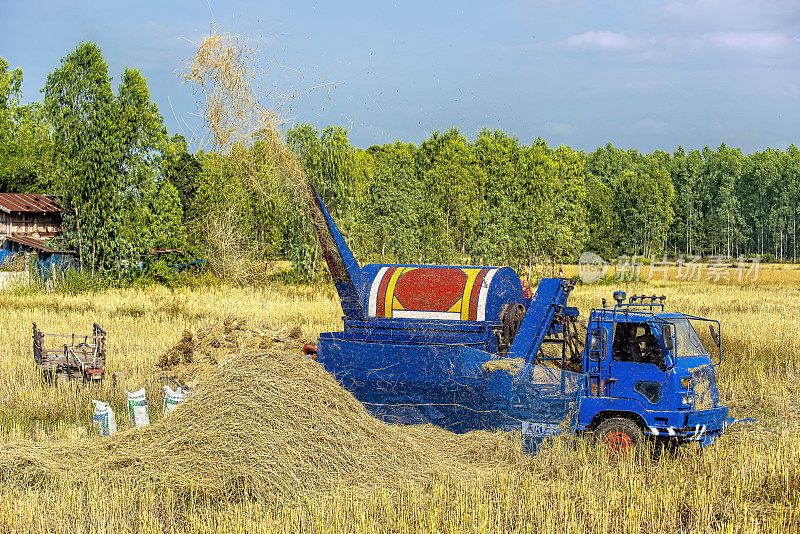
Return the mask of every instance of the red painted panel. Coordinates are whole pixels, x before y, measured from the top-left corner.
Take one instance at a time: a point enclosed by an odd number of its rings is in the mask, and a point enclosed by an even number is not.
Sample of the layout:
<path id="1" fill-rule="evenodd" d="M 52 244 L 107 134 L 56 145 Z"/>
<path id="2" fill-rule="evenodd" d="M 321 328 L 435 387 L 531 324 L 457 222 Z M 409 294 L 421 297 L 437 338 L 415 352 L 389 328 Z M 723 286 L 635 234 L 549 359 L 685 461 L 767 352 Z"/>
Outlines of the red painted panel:
<path id="1" fill-rule="evenodd" d="M 394 296 L 406 310 L 447 312 L 463 295 L 467 275 L 459 268 L 428 268 L 422 267 L 403 273 L 399 278 L 395 287 Z"/>

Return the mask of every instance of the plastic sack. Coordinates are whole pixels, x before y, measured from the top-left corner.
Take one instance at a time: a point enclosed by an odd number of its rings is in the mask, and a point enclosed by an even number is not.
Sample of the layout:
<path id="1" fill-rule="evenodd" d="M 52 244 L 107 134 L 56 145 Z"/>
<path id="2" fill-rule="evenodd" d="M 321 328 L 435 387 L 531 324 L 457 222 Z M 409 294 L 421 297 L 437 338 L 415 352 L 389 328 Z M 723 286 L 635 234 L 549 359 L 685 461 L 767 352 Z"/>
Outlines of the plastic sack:
<path id="1" fill-rule="evenodd" d="M 127 408 L 130 420 L 134 427 L 141 427 L 149 425 L 150 421 L 148 404 L 146 398 L 146 392 L 145 387 L 135 392 L 130 392 L 126 390 L 127 402 Z"/>
<path id="2" fill-rule="evenodd" d="M 163 408 L 164 414 L 167 414 L 171 412 L 182 402 L 188 397 L 188 393 L 184 392 L 180 386 L 174 391 L 168 386 L 163 386 L 165 394 Z"/>
<path id="3" fill-rule="evenodd" d="M 114 434 L 117 430 L 115 415 L 109 404 L 98 400 L 92 400 L 95 407 L 93 414 L 93 423 L 101 436 L 109 436 Z"/>

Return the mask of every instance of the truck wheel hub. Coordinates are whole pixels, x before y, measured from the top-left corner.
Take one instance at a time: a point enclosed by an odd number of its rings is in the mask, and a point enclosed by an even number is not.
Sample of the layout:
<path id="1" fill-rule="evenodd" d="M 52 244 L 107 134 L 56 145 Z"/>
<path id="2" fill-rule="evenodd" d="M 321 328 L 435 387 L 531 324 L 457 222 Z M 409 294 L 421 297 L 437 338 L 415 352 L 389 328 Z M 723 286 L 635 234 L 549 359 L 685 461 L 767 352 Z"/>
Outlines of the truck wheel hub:
<path id="1" fill-rule="evenodd" d="M 627 452 L 634 444 L 633 438 L 623 431 L 611 431 L 606 434 L 603 440 L 604 444 L 616 452 Z"/>

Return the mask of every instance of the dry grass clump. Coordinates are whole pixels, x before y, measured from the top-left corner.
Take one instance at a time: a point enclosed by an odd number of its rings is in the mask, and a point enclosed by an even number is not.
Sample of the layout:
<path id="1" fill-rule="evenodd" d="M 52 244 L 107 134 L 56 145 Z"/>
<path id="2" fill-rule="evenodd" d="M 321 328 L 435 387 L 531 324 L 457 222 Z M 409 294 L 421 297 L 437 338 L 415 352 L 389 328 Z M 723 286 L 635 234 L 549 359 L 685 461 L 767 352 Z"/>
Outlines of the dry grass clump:
<path id="1" fill-rule="evenodd" d="M 510 435 L 476 432 L 458 436 L 434 427 L 395 427 L 374 418 L 316 362 L 302 355 L 285 331 L 259 330 L 248 327 L 245 321 L 230 318 L 218 325 L 207 325 L 194 336 L 187 332 L 162 361 L 191 356 L 190 364 L 199 363 L 198 356 L 219 363 L 191 396 L 168 416 L 144 428 L 124 430 L 111 439 L 44 443 L 32 447 L 26 443 L 11 443 L 0 448 L 0 467 L 6 480 L 34 487 L 55 474 L 74 476 L 79 480 L 98 473 L 112 480 L 124 479 L 128 484 L 153 483 L 182 495 L 203 494 L 227 499 L 293 497 L 328 491 L 336 487 L 369 488 L 396 488 L 409 483 L 421 483 L 435 475 L 471 479 L 484 471 L 526 460 L 519 444 Z"/>
<path id="2" fill-rule="evenodd" d="M 167 369 L 172 368 L 182 363 L 187 364 L 192 363 L 194 359 L 194 349 L 193 334 L 188 330 L 184 330 L 181 340 L 173 347 L 164 353 L 159 359 L 158 366 L 163 369 Z"/>
<path id="3" fill-rule="evenodd" d="M 204 109 L 206 124 L 211 134 L 212 150 L 227 155 L 236 146 L 249 146 L 254 140 L 276 133 L 286 111 L 295 95 L 279 93 L 276 88 L 268 88 L 261 83 L 256 53 L 246 38 L 214 28 L 209 35 L 201 39 L 196 53 L 188 62 L 183 78 L 200 89 L 204 97 L 199 103 Z"/>
<path id="4" fill-rule="evenodd" d="M 521 358 L 514 358 L 512 359 L 503 359 L 489 360 L 482 365 L 482 370 L 488 372 L 503 371 L 507 372 L 513 376 L 517 376 L 524 367 L 526 362 Z"/>
<path id="5" fill-rule="evenodd" d="M 241 350 L 246 349 L 267 349 L 274 348 L 284 350 L 299 349 L 301 330 L 296 326 L 291 329 L 273 329 L 269 327 L 257 328 L 250 326 L 246 320 L 228 316 L 223 321 L 213 320 L 207 321 L 200 325 L 195 334 L 185 329 L 179 342 L 160 356 L 157 364 L 160 369 L 170 372 L 183 383 L 195 387 L 196 379 L 207 375 L 215 369 L 217 365 L 223 363 Z"/>
<path id="6" fill-rule="evenodd" d="M 257 280 L 264 274 L 252 268 L 270 253 L 268 245 L 253 227 L 253 205 L 278 205 L 286 202 L 297 203 L 290 212 L 302 212 L 304 195 L 302 185 L 305 181 L 301 167 L 293 151 L 286 144 L 281 129 L 296 94 L 283 93 L 265 83 L 267 73 L 247 38 L 215 29 L 202 39 L 195 54 L 186 64 L 182 77 L 203 95 L 199 102 L 210 137 L 210 151 L 206 171 L 212 175 L 218 189 L 215 209 L 192 222 L 195 232 L 207 245 L 207 256 L 219 274 L 240 284 Z"/>

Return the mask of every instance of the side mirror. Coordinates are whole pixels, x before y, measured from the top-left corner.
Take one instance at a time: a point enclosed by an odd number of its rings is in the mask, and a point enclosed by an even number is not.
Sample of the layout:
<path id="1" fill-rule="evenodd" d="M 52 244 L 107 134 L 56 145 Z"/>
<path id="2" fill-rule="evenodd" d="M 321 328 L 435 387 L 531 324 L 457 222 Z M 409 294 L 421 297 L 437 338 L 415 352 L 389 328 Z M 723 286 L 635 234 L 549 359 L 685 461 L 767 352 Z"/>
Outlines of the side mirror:
<path id="1" fill-rule="evenodd" d="M 721 342 L 719 334 L 715 330 L 713 324 L 710 324 L 709 327 L 711 336 L 713 340 L 717 347 L 720 347 Z"/>
<path id="2" fill-rule="evenodd" d="M 666 349 L 671 352 L 675 350 L 675 341 L 673 329 L 669 325 L 664 332 L 664 344 Z"/>
<path id="3" fill-rule="evenodd" d="M 601 357 L 603 349 L 602 345 L 603 343 L 603 339 L 602 330 L 596 329 L 591 331 L 589 338 L 589 357 L 590 361 L 598 361 L 602 359 Z"/>

